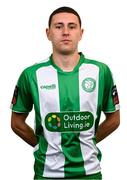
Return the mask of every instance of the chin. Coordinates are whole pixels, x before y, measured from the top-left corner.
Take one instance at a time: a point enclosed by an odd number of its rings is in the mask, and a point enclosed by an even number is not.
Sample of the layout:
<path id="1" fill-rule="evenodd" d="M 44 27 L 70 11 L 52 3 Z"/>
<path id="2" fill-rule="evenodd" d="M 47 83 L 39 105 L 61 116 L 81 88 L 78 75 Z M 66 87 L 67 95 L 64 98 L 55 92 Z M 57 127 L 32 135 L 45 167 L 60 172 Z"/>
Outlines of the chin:
<path id="1" fill-rule="evenodd" d="M 65 55 L 69 55 L 74 53 L 74 50 L 66 50 L 68 49 L 59 51 L 59 53 Z"/>

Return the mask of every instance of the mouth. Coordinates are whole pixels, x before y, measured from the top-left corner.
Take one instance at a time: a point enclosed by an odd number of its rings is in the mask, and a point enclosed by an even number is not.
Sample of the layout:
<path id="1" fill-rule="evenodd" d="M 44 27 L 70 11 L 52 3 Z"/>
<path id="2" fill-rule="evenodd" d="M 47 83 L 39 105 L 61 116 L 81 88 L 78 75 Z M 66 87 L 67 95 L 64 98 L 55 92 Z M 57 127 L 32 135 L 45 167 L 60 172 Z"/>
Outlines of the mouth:
<path id="1" fill-rule="evenodd" d="M 65 43 L 69 43 L 73 41 L 67 39 L 63 39 L 61 42 Z"/>

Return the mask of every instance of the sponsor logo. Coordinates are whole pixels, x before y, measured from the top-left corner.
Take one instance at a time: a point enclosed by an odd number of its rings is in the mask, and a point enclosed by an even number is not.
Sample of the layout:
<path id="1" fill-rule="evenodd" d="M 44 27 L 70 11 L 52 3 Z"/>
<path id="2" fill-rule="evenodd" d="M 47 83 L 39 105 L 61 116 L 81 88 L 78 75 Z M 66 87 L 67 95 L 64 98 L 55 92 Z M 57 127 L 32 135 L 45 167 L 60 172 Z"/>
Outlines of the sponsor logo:
<path id="1" fill-rule="evenodd" d="M 52 84 L 50 85 L 41 85 L 40 87 L 41 89 L 52 90 L 56 88 L 56 84 Z"/>
<path id="2" fill-rule="evenodd" d="M 48 117 L 47 122 L 49 127 L 55 130 L 59 128 L 61 125 L 60 120 L 61 120 L 56 114 L 52 114 L 52 115 Z"/>
<path id="3" fill-rule="evenodd" d="M 48 131 L 55 132 L 74 132 L 74 131 L 78 132 L 82 131 L 86 131 L 92 128 L 92 127 L 94 123 L 94 118 L 92 113 L 87 111 L 85 112 L 63 112 L 59 113 L 55 112 L 47 114 L 45 118 L 45 125 Z"/>
<path id="4" fill-rule="evenodd" d="M 96 82 L 95 79 L 88 77 L 90 78 L 85 78 L 82 82 L 82 87 L 84 91 L 89 92 L 93 92 L 94 91 L 96 86 Z"/>

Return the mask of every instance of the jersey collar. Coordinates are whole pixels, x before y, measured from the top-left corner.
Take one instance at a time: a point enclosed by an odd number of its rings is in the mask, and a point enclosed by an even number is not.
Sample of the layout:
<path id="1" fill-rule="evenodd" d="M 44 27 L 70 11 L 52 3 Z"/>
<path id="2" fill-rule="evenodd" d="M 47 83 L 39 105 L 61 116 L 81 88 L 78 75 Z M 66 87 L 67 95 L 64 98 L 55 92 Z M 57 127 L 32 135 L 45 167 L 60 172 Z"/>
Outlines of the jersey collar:
<path id="1" fill-rule="evenodd" d="M 78 71 L 78 70 L 81 65 L 85 60 L 85 57 L 83 53 L 81 52 L 79 52 L 80 58 L 78 64 L 74 67 L 73 71 L 68 72 L 64 71 L 58 66 L 54 63 L 54 61 L 52 57 L 52 55 L 51 53 L 50 60 L 51 64 L 57 71 L 67 74 L 74 73 L 72 72 Z"/>

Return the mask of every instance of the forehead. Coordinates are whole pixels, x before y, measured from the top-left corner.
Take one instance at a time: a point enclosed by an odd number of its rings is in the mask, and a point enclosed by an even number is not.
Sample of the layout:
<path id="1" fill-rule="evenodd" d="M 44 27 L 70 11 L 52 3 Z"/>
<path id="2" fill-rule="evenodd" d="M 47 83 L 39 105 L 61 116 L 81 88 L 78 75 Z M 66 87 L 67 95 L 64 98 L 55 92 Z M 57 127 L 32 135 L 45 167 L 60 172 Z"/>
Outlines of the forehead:
<path id="1" fill-rule="evenodd" d="M 55 14 L 52 18 L 52 23 L 51 21 L 52 24 L 61 22 L 62 23 L 66 23 L 64 24 L 71 23 L 79 24 L 79 21 L 77 16 L 71 13 L 57 13 L 59 14 Z"/>

